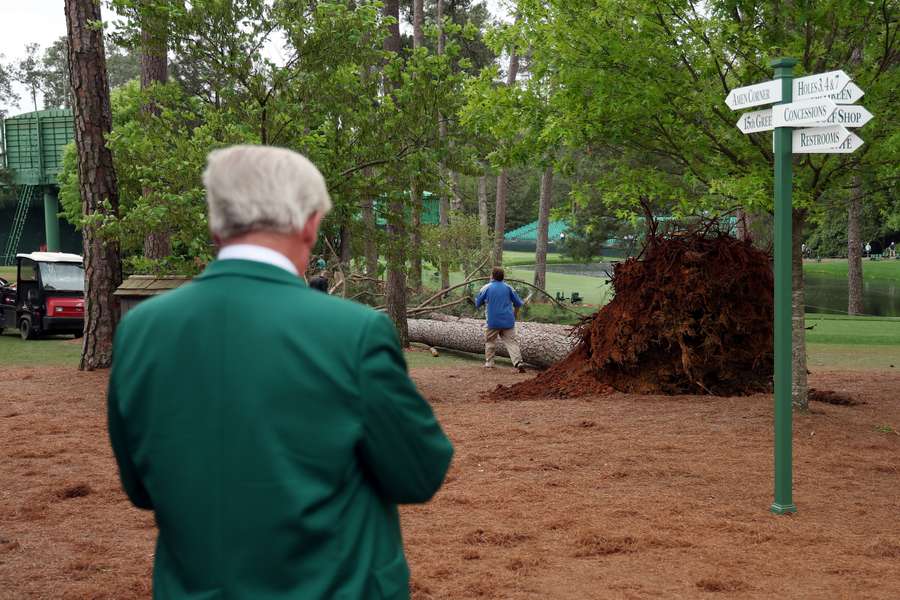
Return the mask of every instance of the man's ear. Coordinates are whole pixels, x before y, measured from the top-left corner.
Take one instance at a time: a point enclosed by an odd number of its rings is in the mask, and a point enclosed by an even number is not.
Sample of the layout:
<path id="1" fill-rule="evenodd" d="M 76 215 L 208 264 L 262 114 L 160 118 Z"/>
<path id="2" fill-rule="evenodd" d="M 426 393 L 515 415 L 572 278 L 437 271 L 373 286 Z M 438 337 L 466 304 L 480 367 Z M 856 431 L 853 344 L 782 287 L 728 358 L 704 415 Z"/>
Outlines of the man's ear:
<path id="1" fill-rule="evenodd" d="M 315 244 L 317 240 L 318 229 L 322 219 L 322 213 L 316 212 L 309 216 L 302 230 L 302 240 L 310 246 Z"/>

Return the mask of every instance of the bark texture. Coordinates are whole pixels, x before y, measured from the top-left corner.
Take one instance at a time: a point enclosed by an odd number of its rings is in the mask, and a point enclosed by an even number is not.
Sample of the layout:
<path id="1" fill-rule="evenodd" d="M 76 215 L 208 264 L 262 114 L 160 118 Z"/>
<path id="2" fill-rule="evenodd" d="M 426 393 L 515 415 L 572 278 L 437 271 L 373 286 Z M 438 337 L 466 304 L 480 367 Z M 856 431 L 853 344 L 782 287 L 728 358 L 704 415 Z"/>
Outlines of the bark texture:
<path id="1" fill-rule="evenodd" d="M 498 175 L 497 182 L 495 209 L 494 246 L 492 266 L 502 266 L 503 256 L 503 245 L 505 230 L 508 193 L 508 174 L 507 169 L 503 168 Z M 514 47 L 510 53 L 509 63 L 506 82 L 506 86 L 511 86 L 515 83 L 519 67 L 519 55 Z"/>
<path id="2" fill-rule="evenodd" d="M 859 315 L 863 313 L 863 277 L 862 254 L 861 223 L 860 223 L 862 203 L 862 185 L 858 175 L 854 181 L 854 186 L 851 192 L 848 211 L 848 315 Z"/>
<path id="3" fill-rule="evenodd" d="M 422 225 L 421 221 L 422 205 L 423 201 L 421 189 L 414 179 L 410 186 L 410 198 L 412 205 L 411 209 L 412 217 L 412 230 L 410 238 L 410 261 L 409 284 L 412 289 L 417 291 L 422 288 L 422 272 L 423 268 L 422 251 Z"/>
<path id="4" fill-rule="evenodd" d="M 450 318 L 446 320 L 424 319 L 409 319 L 409 338 L 411 342 L 423 343 L 433 347 L 445 348 L 479 354 L 484 352 L 484 332 L 485 324 L 484 320 Z M 571 328 L 566 326 L 524 322 L 519 322 L 516 326 L 516 334 L 523 358 L 527 363 L 541 367 L 547 367 L 563 359 L 574 347 L 575 341 L 569 334 Z M 509 357 L 503 342 L 498 341 L 498 355 Z"/>
<path id="5" fill-rule="evenodd" d="M 366 197 L 360 203 L 363 220 L 364 238 L 365 268 L 366 275 L 371 278 L 378 278 L 378 259 L 377 226 L 372 198 Z M 366 190 L 363 192 L 368 196 L 370 192 Z M 371 171 L 366 175 L 371 178 Z"/>
<path id="6" fill-rule="evenodd" d="M 167 79 L 167 54 L 168 44 L 166 22 L 150 10 L 145 10 L 142 19 L 140 67 L 140 88 L 144 90 L 156 83 L 165 83 Z M 156 230 L 150 232 L 144 240 L 144 255 L 150 259 L 165 259 L 171 254 L 171 242 L 169 229 L 165 224 L 161 224 Z M 147 115 L 155 115 L 159 114 L 159 108 L 153 103 L 148 103 L 142 108 Z M 145 198 L 152 197 L 154 191 L 149 188 L 143 188 L 143 194 Z"/>
<path id="7" fill-rule="evenodd" d="M 424 0 L 414 0 L 413 5 L 413 43 L 415 50 L 424 46 Z"/>
<path id="8" fill-rule="evenodd" d="M 450 207 L 451 211 L 456 212 L 462 212 L 463 208 L 463 199 L 461 191 L 460 174 L 455 171 L 451 171 L 450 176 L 452 191 L 452 199 Z"/>
<path id="9" fill-rule="evenodd" d="M 481 247 L 483 252 L 487 253 L 490 248 L 490 233 L 488 209 L 487 182 L 487 176 L 480 176 L 478 179 L 478 190 L 477 194 L 478 200 L 478 206 L 479 222 L 481 234 Z"/>
<path id="10" fill-rule="evenodd" d="M 64 0 L 68 38 L 68 62 L 72 91 L 79 180 L 84 215 L 117 214 L 119 202 L 117 184 L 111 152 L 104 141 L 111 129 L 111 111 L 102 30 L 93 25 L 101 20 L 100 5 L 94 0 Z M 118 308 L 113 294 L 123 279 L 118 243 L 112 240 L 103 240 L 93 223 L 83 228 L 83 243 L 85 274 L 85 328 L 80 368 L 86 370 L 109 367 L 112 360 L 112 344 L 118 317 Z"/>
<path id="11" fill-rule="evenodd" d="M 390 201 L 390 213 L 387 226 L 388 239 L 387 252 L 387 268 L 385 290 L 385 304 L 387 313 L 394 323 L 402 347 L 409 347 L 406 310 L 407 298 L 406 253 L 405 208 L 403 198 L 400 196 Z M 400 55 L 401 43 L 399 23 L 400 17 L 400 0 L 383 0 L 383 15 L 393 20 L 383 43 L 384 51 Z M 395 89 L 398 83 L 386 77 L 384 83 L 386 92 Z"/>
<path id="12" fill-rule="evenodd" d="M 347 268 L 352 257 L 352 231 L 348 223 L 341 223 L 340 232 L 339 258 L 342 268 Z"/>
<path id="13" fill-rule="evenodd" d="M 412 218 L 412 230 L 410 238 L 410 261 L 409 284 L 413 290 L 420 290 L 422 286 L 422 231 L 421 216 L 423 199 L 422 190 L 414 176 L 410 184 L 410 195 Z M 424 47 L 424 0 L 413 0 L 413 46 L 415 50 Z"/>
<path id="14" fill-rule="evenodd" d="M 435 7 L 435 18 L 438 29 L 437 54 L 441 56 L 444 52 L 444 30 L 443 26 L 444 4 L 443 0 L 437 0 Z M 450 287 L 449 270 L 449 263 L 443 258 L 448 252 L 448 241 L 442 236 L 440 243 L 442 258 L 439 266 L 441 285 L 442 290 Z M 449 199 L 445 191 L 440 194 L 439 205 L 439 226 L 445 230 L 449 227 L 449 216 L 450 208 Z M 445 115 L 438 114 L 439 137 L 442 147 L 447 135 L 447 127 Z M 446 172 L 446 166 L 442 158 L 439 167 L 442 178 Z"/>
<path id="15" fill-rule="evenodd" d="M 535 262 L 534 285 L 542 290 L 546 289 L 546 263 L 548 247 L 549 217 L 552 201 L 553 167 L 548 165 L 542 176 L 540 192 L 539 209 Z"/>
<path id="16" fill-rule="evenodd" d="M 803 281 L 802 246 L 803 230 L 805 223 L 805 212 L 795 210 L 793 214 L 792 249 L 792 403 L 797 407 L 803 410 L 808 409 L 808 394 L 807 361 L 805 339 L 805 303 Z"/>

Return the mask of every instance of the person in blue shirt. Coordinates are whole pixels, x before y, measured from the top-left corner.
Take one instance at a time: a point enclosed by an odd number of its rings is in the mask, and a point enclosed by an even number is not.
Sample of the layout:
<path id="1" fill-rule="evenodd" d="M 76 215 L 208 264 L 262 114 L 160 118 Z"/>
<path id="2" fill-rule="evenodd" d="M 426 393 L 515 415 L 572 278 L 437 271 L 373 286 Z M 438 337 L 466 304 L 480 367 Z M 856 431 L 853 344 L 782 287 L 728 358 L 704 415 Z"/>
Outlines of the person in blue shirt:
<path id="1" fill-rule="evenodd" d="M 486 305 L 485 353 L 486 357 L 485 368 L 493 368 L 496 351 L 496 342 L 499 337 L 504 343 L 514 366 L 521 372 L 525 371 L 519 347 L 516 341 L 515 326 L 519 308 L 524 304 L 513 288 L 503 281 L 505 276 L 503 268 L 495 267 L 492 271 L 492 281 L 482 288 L 475 300 L 476 308 Z"/>

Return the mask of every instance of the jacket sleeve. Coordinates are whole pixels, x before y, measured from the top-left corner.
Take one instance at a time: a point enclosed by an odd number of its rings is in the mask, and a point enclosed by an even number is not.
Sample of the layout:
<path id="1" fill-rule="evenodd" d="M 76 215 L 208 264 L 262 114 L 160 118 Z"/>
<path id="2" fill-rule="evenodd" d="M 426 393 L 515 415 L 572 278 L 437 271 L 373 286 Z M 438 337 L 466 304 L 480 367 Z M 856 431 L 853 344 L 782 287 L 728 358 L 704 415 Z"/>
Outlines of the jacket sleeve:
<path id="1" fill-rule="evenodd" d="M 121 376 L 121 369 L 117 369 L 117 364 L 114 359 L 108 390 L 107 407 L 108 427 L 111 444 L 116 461 L 118 465 L 120 477 L 124 491 L 133 504 L 139 508 L 153 510 L 153 505 L 149 495 L 142 483 L 129 451 L 125 424 L 120 411 L 118 399 L 118 382 Z M 121 339 L 123 333 L 121 327 L 116 336 L 113 356 L 120 355 Z"/>
<path id="2" fill-rule="evenodd" d="M 508 286 L 510 293 L 510 299 L 514 306 L 518 308 L 524 304 L 520 297 L 512 286 Z"/>
<path id="3" fill-rule="evenodd" d="M 475 307 L 480 308 L 484 304 L 487 293 L 487 287 L 483 287 L 477 296 L 475 300 Z"/>
<path id="4" fill-rule="evenodd" d="M 440 487 L 450 464 L 453 448 L 437 421 L 429 405 L 420 395 L 409 377 L 393 324 L 383 315 L 379 315 L 370 321 L 362 337 L 359 378 L 359 386 L 363 411 L 363 430 L 360 451 L 361 461 L 384 498 L 393 503 L 416 503 L 428 501 Z"/>

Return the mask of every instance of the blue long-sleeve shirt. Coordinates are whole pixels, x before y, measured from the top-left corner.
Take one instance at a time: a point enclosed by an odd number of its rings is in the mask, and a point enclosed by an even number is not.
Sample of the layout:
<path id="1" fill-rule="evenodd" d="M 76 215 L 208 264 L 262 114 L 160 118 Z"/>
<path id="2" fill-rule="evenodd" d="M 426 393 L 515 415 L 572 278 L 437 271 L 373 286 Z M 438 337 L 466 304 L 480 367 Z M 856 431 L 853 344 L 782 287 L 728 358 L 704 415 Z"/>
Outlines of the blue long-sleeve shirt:
<path id="1" fill-rule="evenodd" d="M 513 288 L 504 282 L 500 281 L 492 281 L 482 289 L 475 300 L 475 306 L 479 307 L 487 303 L 487 325 L 488 329 L 509 329 L 515 327 L 515 316 L 513 308 L 522 306 L 523 302 Z"/>

